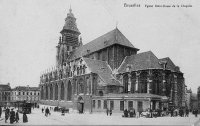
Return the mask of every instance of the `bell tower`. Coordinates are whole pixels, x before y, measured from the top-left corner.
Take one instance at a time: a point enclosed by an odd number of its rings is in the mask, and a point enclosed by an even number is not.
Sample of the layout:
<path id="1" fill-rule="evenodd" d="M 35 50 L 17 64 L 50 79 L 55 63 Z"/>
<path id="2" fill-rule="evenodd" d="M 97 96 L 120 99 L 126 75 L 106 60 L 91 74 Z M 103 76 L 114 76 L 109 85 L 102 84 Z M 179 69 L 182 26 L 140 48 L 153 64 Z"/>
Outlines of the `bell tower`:
<path id="1" fill-rule="evenodd" d="M 69 57 L 72 51 L 76 49 L 80 46 L 82 42 L 80 43 L 79 39 L 79 35 L 81 34 L 78 29 L 76 23 L 76 19 L 73 14 L 72 11 L 71 6 L 67 15 L 67 17 L 65 19 L 65 23 L 63 27 L 63 28 L 60 33 L 61 33 L 61 37 L 59 39 L 58 45 L 56 46 L 57 48 L 57 53 L 56 57 L 57 65 L 58 67 L 64 65 L 69 59 Z"/>

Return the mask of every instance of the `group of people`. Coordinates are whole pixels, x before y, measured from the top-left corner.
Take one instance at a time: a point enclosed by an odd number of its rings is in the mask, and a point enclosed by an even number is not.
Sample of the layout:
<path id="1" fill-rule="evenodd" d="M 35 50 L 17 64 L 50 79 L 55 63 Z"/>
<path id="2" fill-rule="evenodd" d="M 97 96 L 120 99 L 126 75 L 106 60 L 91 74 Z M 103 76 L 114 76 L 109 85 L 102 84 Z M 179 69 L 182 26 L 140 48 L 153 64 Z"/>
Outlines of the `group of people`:
<path id="1" fill-rule="evenodd" d="M 189 113 L 191 111 L 187 108 L 183 109 L 185 108 L 178 108 L 180 109 L 176 108 L 172 108 L 170 111 L 171 117 L 179 116 L 182 117 L 189 117 Z M 198 111 L 197 109 L 197 112 L 192 113 L 195 114 L 196 118 L 197 117 Z"/>
<path id="2" fill-rule="evenodd" d="M 10 119 L 10 124 L 13 124 L 14 122 L 18 123 L 19 121 L 19 113 L 17 109 L 16 113 L 13 108 L 11 110 L 7 107 L 5 111 L 5 123 L 7 123 L 7 120 Z M 26 114 L 24 111 L 23 116 L 23 121 L 24 123 L 28 122 L 28 119 Z"/>
<path id="3" fill-rule="evenodd" d="M 47 106 L 46 110 L 45 108 L 46 107 L 42 108 L 42 113 L 44 113 L 44 109 L 45 111 L 45 115 L 46 117 L 51 114 L 49 108 Z M 51 107 L 50 108 L 51 110 Z"/>
<path id="4" fill-rule="evenodd" d="M 124 112 L 123 118 L 124 117 L 135 117 L 136 115 L 136 113 L 134 109 L 130 109 L 130 110 L 125 109 Z"/>
<path id="5" fill-rule="evenodd" d="M 112 109 L 109 110 L 107 107 L 106 112 L 108 117 L 109 114 L 111 117 L 112 113 Z"/>

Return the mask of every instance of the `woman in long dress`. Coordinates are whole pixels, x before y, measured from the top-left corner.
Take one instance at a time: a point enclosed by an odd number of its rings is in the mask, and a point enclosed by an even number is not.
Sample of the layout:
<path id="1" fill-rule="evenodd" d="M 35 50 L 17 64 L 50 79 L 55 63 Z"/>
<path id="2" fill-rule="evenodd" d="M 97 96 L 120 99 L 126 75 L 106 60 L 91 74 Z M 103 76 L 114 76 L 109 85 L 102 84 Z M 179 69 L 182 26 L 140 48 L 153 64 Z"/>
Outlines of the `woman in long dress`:
<path id="1" fill-rule="evenodd" d="M 29 122 L 28 121 L 28 119 L 26 113 L 24 111 L 23 116 L 23 123 Z"/>

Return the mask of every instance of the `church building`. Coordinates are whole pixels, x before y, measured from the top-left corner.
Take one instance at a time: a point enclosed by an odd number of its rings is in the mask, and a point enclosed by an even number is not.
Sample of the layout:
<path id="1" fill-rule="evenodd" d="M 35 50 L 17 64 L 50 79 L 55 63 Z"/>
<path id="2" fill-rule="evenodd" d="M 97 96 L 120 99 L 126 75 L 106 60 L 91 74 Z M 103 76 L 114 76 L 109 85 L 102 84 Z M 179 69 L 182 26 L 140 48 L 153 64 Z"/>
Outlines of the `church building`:
<path id="1" fill-rule="evenodd" d="M 80 112 L 105 112 L 106 108 L 111 109 L 115 112 L 121 112 L 125 109 L 134 109 L 141 112 L 147 109 L 162 109 L 164 110 L 170 107 L 178 107 L 185 106 L 185 88 L 184 77 L 178 66 L 175 65 L 169 57 L 162 58 L 160 59 L 156 57 L 154 53 L 150 51 L 138 53 L 139 49 L 134 46 L 120 31 L 118 27 L 105 34 L 83 45 L 82 39 L 79 35 L 81 34 L 76 25 L 76 20 L 71 8 L 65 20 L 65 23 L 61 32 L 61 36 L 58 41 L 56 57 L 56 67 L 44 73 L 40 76 L 40 85 L 39 83 L 41 98 L 40 102 L 44 104 L 62 107 L 79 111 Z"/>

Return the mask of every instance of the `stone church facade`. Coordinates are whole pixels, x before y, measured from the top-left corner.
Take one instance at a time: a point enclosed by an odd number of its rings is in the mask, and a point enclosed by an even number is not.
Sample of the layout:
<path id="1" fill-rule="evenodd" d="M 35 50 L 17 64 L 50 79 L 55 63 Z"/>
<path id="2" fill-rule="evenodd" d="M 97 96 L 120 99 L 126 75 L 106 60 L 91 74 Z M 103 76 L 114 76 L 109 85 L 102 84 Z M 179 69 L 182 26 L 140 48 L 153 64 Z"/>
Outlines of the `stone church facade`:
<path id="1" fill-rule="evenodd" d="M 103 35 L 84 45 L 82 43 L 82 38 L 78 36 L 81 34 L 76 25 L 76 19 L 73 14 L 71 8 L 65 20 L 65 24 L 60 33 L 62 33 L 57 46 L 56 63 L 56 67 L 44 73 L 40 76 L 40 83 L 39 85 L 41 93 L 41 103 L 51 105 L 74 109 L 79 111 L 86 111 L 90 112 L 105 111 L 106 108 L 111 109 L 115 112 L 121 112 L 126 108 L 128 109 L 133 108 L 137 111 L 143 111 L 149 108 L 154 109 L 166 109 L 171 106 L 176 107 L 185 106 L 185 90 L 184 77 L 178 66 L 173 63 L 170 58 L 166 58 L 158 59 L 151 51 L 140 53 L 136 53 L 140 50 L 132 45 L 132 44 L 117 28 Z"/>

